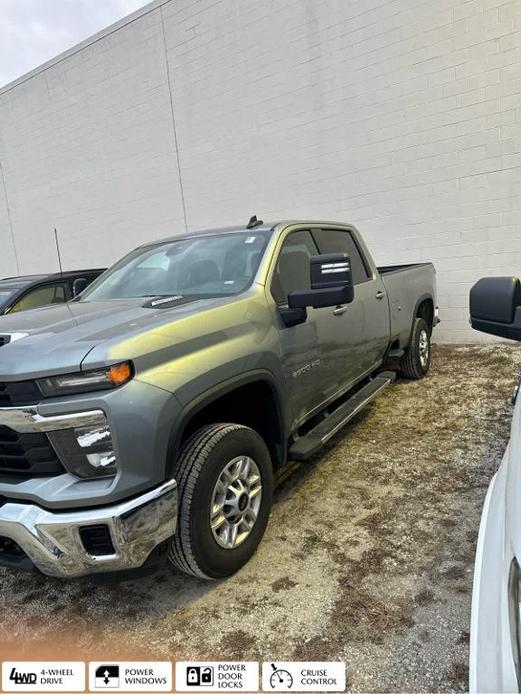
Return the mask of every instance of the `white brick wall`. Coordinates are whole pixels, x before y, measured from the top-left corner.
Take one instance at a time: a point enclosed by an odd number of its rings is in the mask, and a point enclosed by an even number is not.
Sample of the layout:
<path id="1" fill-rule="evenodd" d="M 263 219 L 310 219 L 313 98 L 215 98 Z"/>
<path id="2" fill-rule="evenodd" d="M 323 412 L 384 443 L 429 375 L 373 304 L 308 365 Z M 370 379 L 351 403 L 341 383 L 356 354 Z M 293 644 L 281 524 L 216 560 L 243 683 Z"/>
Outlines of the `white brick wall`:
<path id="1" fill-rule="evenodd" d="M 254 211 L 265 219 L 311 217 L 350 220 L 360 228 L 379 263 L 434 261 L 438 272 L 439 300 L 443 321 L 436 334 L 441 341 L 473 341 L 487 338 L 467 328 L 468 289 L 476 279 L 484 274 L 521 274 L 521 0 L 387 0 L 240 0 L 158 0 L 150 5 L 0 91 L 0 231 L 4 251 L 0 257 L 0 275 L 56 268 L 51 229 L 59 227 L 65 266 L 108 264 L 137 243 L 187 229 L 245 221 Z"/>

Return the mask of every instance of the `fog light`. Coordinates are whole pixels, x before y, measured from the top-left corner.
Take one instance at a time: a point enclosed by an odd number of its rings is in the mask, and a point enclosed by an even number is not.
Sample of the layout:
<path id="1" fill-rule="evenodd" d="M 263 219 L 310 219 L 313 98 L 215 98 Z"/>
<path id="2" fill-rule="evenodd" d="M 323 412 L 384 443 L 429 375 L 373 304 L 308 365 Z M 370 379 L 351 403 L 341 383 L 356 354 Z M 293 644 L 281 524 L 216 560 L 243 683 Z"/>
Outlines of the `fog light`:
<path id="1" fill-rule="evenodd" d="M 110 430 L 107 423 L 107 425 L 95 428 L 89 427 L 75 428 L 78 443 L 81 448 L 89 448 L 101 442 L 111 441 L 111 435 Z"/>
<path id="2" fill-rule="evenodd" d="M 65 468 L 70 472 L 82 478 L 102 477 L 115 475 L 117 470 L 117 458 L 113 446 L 109 424 L 105 422 L 71 429 L 51 432 L 48 435 L 57 454 Z"/>
<path id="3" fill-rule="evenodd" d="M 116 457 L 113 451 L 101 453 L 95 453 L 87 454 L 87 459 L 92 466 L 96 468 L 104 468 L 115 465 L 116 461 Z"/>

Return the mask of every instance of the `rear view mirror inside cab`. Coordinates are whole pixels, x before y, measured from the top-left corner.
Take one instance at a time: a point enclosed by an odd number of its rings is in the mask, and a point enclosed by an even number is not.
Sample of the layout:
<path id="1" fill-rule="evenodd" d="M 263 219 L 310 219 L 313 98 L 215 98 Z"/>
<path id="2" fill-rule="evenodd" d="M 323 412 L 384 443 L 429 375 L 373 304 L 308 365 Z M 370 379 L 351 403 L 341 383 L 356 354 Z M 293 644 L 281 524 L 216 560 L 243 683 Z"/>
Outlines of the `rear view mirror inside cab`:
<path id="1" fill-rule="evenodd" d="M 88 285 L 88 280 L 85 278 L 78 278 L 74 280 L 73 285 L 73 297 L 77 297 L 78 296 L 85 290 Z"/>
<path id="2" fill-rule="evenodd" d="M 472 328 L 487 333 L 514 340 L 521 341 L 521 283 L 519 279 L 514 277 L 487 277 L 479 280 L 472 288 L 470 292 L 470 317 Z"/>

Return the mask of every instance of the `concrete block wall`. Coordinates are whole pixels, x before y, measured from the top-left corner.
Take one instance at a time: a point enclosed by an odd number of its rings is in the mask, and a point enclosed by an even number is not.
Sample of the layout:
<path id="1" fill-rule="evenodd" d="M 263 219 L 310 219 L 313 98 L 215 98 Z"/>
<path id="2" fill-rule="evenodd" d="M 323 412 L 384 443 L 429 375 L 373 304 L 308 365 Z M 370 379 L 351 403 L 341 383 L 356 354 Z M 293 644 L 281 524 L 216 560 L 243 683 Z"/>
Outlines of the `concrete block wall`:
<path id="1" fill-rule="evenodd" d="M 467 327 L 468 290 L 475 279 L 487 274 L 521 274 L 521 0 L 390 0 L 383 4 L 377 0 L 158 0 L 0 91 L 0 233 L 5 251 L 0 257 L 0 275 L 56 268 L 51 229 L 59 228 L 66 267 L 109 263 L 138 243 L 185 230 L 245 221 L 253 212 L 266 219 L 309 217 L 349 220 L 358 225 L 379 263 L 434 261 L 437 269 L 442 323 L 437 332 L 437 340 L 461 342 L 488 339 Z"/>
<path id="2" fill-rule="evenodd" d="M 100 266 L 111 263 L 130 249 L 146 240 L 171 235 L 172 229 L 185 230 L 181 201 L 178 165 L 174 138 L 161 17 L 158 11 L 151 11 L 69 54 L 0 93 L 0 160 L 3 165 L 5 192 L 20 267 L 13 267 L 10 258 L 0 258 L 0 275 L 56 270 L 57 259 L 52 230 L 57 227 L 60 236 L 63 262 L 66 268 Z M 2 238 L 10 230 L 1 227 Z"/>

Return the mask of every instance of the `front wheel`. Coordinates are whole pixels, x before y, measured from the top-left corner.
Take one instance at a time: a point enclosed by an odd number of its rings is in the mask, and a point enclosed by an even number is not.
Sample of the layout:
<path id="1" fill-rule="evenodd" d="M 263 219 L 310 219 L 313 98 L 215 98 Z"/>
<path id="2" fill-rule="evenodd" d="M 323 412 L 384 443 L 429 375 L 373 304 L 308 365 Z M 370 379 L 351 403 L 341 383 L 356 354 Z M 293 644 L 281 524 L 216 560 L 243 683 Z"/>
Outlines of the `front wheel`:
<path id="1" fill-rule="evenodd" d="M 179 511 L 177 532 L 170 544 L 168 555 L 174 566 L 185 573 L 207 579 L 223 578 L 237 572 L 253 555 L 265 531 L 271 509 L 273 489 L 273 473 L 270 455 L 262 438 L 253 430 L 242 425 L 224 423 L 207 425 L 196 431 L 183 447 L 176 466 L 175 476 L 178 484 Z"/>
<path id="2" fill-rule="evenodd" d="M 430 367 L 431 357 L 430 331 L 426 322 L 423 318 L 415 318 L 410 341 L 406 352 L 402 358 L 400 364 L 402 373 L 406 378 L 413 379 L 421 379 L 426 375 Z"/>

